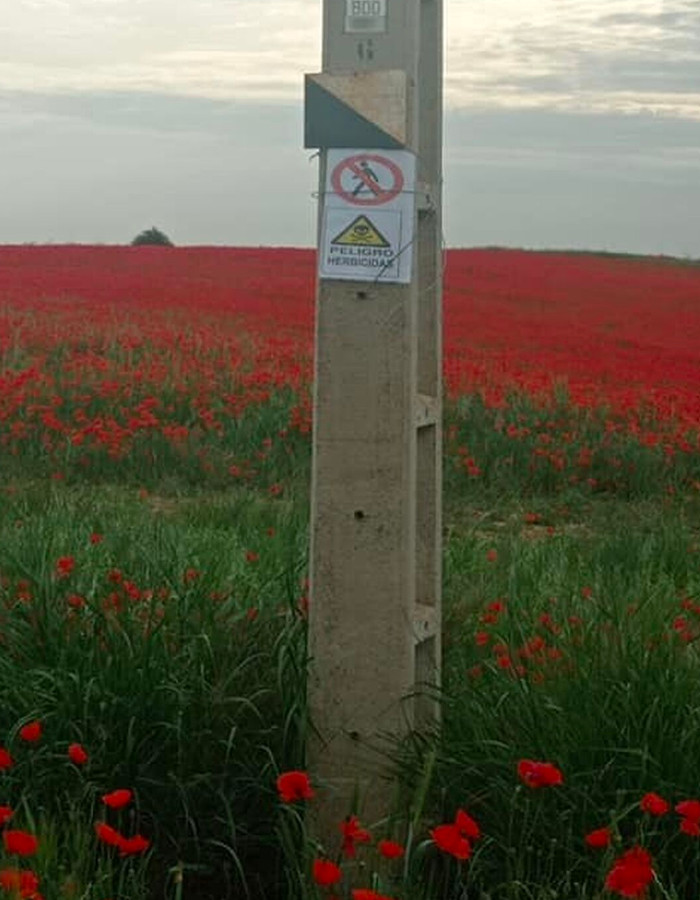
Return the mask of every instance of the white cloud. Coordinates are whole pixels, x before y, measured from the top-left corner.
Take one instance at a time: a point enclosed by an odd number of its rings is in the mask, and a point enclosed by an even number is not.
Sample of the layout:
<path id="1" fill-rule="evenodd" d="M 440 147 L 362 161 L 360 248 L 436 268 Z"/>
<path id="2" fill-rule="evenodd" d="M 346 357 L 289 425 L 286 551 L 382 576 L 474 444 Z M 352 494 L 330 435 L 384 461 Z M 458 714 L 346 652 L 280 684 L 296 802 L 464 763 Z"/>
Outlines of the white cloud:
<path id="1" fill-rule="evenodd" d="M 303 72 L 319 69 L 322 0 L 12 0 L 0 21 L 0 87 L 9 90 L 59 91 L 138 90 L 164 91 L 199 97 L 298 100 L 301 96 Z M 510 0 L 445 0 L 447 28 L 446 100 L 450 106 L 476 108 L 532 107 L 584 111 L 654 112 L 700 119 L 700 9 L 696 0 Z"/>
<path id="2" fill-rule="evenodd" d="M 446 93 L 451 105 L 477 107 L 536 106 L 579 111 L 652 112 L 700 118 L 700 80 L 696 74 L 700 65 L 700 7 L 689 0 L 561 0 L 499 0 L 493 1 L 453 0 L 448 7 L 448 58 Z M 686 75 L 670 84 L 669 72 Z"/>

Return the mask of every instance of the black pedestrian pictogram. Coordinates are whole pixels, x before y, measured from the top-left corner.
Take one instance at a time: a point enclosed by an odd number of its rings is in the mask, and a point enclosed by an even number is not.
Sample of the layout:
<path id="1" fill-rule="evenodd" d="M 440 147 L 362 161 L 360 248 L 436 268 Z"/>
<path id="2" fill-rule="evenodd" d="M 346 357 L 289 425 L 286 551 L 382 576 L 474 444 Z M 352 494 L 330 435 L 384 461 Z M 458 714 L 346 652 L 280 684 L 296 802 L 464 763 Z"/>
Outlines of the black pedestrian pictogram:
<path id="1" fill-rule="evenodd" d="M 374 207 L 387 205 L 399 197 L 404 187 L 404 177 L 401 168 L 391 157 L 377 154 L 359 153 L 340 160 L 333 169 L 331 175 L 331 185 L 336 196 L 352 206 Z"/>
<path id="2" fill-rule="evenodd" d="M 358 182 L 351 195 L 355 197 L 364 192 L 368 192 L 377 197 L 383 192 L 377 175 L 366 160 L 361 160 L 353 169 L 353 179 Z"/>

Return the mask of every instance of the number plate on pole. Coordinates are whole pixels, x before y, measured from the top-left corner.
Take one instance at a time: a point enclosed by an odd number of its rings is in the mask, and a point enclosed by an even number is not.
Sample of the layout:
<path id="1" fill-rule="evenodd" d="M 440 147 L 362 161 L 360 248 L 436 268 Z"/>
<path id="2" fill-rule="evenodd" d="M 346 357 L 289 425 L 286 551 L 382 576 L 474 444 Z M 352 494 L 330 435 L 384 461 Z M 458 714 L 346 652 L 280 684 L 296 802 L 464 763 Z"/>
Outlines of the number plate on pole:
<path id="1" fill-rule="evenodd" d="M 384 33 L 386 29 L 387 13 L 387 0 L 346 0 L 345 33 L 367 34 Z"/>

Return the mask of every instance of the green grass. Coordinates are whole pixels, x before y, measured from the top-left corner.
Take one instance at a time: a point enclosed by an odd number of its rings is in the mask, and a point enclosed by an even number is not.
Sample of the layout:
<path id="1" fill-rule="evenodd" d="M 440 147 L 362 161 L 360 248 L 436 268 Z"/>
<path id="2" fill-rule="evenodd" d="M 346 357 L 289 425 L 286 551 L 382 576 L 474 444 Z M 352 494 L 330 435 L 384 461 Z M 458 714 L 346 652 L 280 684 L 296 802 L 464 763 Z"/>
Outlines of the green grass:
<path id="1" fill-rule="evenodd" d="M 273 782 L 279 768 L 298 766 L 304 756 L 300 741 L 303 706 L 303 622 L 296 611 L 304 565 L 305 528 L 294 505 L 286 501 L 271 502 L 238 492 L 224 498 L 205 494 L 166 500 L 113 488 L 49 487 L 35 483 L 24 487 L 5 508 L 0 533 L 5 654 L 0 657 L 0 733 L 12 736 L 22 718 L 42 718 L 47 740 L 13 769 L 6 788 L 14 805 L 20 797 L 56 816 L 64 806 L 65 765 L 55 765 L 56 749 L 76 740 L 89 747 L 93 761 L 78 788 L 91 801 L 114 786 L 133 786 L 139 802 L 138 826 L 152 836 L 158 849 L 151 868 L 159 879 L 179 861 L 203 898 L 209 878 L 216 898 L 225 884 L 235 897 L 257 885 L 263 896 L 276 879 L 259 860 L 276 853 L 269 847 L 277 809 Z M 75 555 L 75 569 L 65 580 L 55 577 L 55 560 L 67 554 Z M 28 587 L 31 600 L 17 600 L 18 584 Z M 71 594 L 86 600 L 78 610 L 68 605 Z M 93 531 L 105 535 L 101 544 L 90 544 Z M 248 551 L 258 554 L 258 562 L 247 562 Z"/>
<path id="2" fill-rule="evenodd" d="M 16 756 L 16 767 L 2 775 L 1 801 L 14 806 L 18 820 L 44 836 L 38 867 L 46 900 L 67 896 L 61 885 L 72 879 L 89 900 L 321 897 L 309 883 L 303 825 L 296 812 L 279 806 L 274 785 L 278 772 L 304 766 L 305 622 L 303 608 L 308 529 L 308 442 L 295 435 L 292 452 L 277 442 L 254 479 L 225 481 L 220 473 L 178 463 L 149 444 L 146 434 L 135 458 L 92 465 L 85 477 L 69 464 L 65 480 L 51 480 L 55 460 L 29 455 L 26 470 L 13 458 L 4 469 L 0 513 L 0 737 Z M 660 881 L 649 896 L 696 900 L 700 871 L 698 840 L 679 833 L 676 814 L 652 821 L 637 810 L 641 795 L 654 789 L 672 802 L 699 795 L 700 701 L 698 690 L 697 613 L 680 608 L 684 597 L 700 603 L 698 547 L 697 453 L 666 464 L 659 449 L 642 447 L 620 432 L 604 438 L 602 418 L 563 408 L 547 415 L 519 401 L 503 414 L 467 397 L 449 412 L 446 451 L 445 638 L 442 730 L 439 735 L 416 736 L 396 750 L 397 771 L 404 789 L 394 815 L 413 814 L 414 826 L 405 863 L 376 866 L 375 889 L 408 900 L 592 900 L 601 896 L 605 875 L 618 852 L 639 840 L 652 851 Z M 94 843 L 93 825 L 103 814 L 100 795 L 122 785 L 135 789 L 136 804 L 121 816 L 125 833 L 145 833 L 154 843 L 148 855 L 124 861 Z M 458 864 L 431 844 L 428 828 L 450 820 L 461 805 L 479 821 L 484 835 L 468 863 Z M 226 435 L 226 466 L 286 426 L 289 398 L 248 417 Z M 518 783 L 516 767 L 520 758 L 552 761 L 565 773 L 563 786 L 533 791 Z M 532 457 L 539 433 L 574 433 L 563 471 Z M 606 852 L 587 849 L 583 835 L 611 823 L 618 843 Z M 36 717 L 44 723 L 44 739 L 36 746 L 23 746 L 17 729 Z M 84 772 L 66 762 L 65 750 L 72 740 L 85 744 L 92 757 Z M 554 653 L 547 659 L 522 658 L 517 652 L 538 635 Z M 531 433 L 514 441 L 503 428 L 524 418 Z M 56 561 L 69 555 L 76 563 L 67 578 L 57 576 Z M 482 471 L 478 477 L 464 473 L 464 446 Z M 685 614 L 691 641 L 682 641 L 673 620 Z M 493 644 L 505 645 L 513 665 L 501 668 Z M 576 464 L 584 446 L 594 449 L 591 464 Z M 376 862 L 367 850 L 366 885 Z M 477 645 L 478 632 L 488 633 L 488 645 Z"/>
<path id="3" fill-rule="evenodd" d="M 501 897 L 527 897 L 540 886 L 549 885 L 562 899 L 572 895 L 574 882 L 591 886 L 602 883 L 600 858 L 583 844 L 583 836 L 591 830 L 616 822 L 626 845 L 637 838 L 643 819 L 636 806 L 644 793 L 654 790 L 674 802 L 697 795 L 698 785 L 696 762 L 700 748 L 700 704 L 697 693 L 698 657 L 694 644 L 680 641 L 672 626 L 683 596 L 698 596 L 697 555 L 687 553 L 695 536 L 678 507 L 644 520 L 637 509 L 606 502 L 603 509 L 593 507 L 581 529 L 533 540 L 522 527 L 505 528 L 496 538 L 477 533 L 455 536 L 448 547 L 448 572 L 473 574 L 449 603 L 446 626 L 444 721 L 433 786 L 447 816 L 464 803 L 481 824 L 489 839 L 469 877 Z M 700 880 L 697 844 L 678 832 L 678 820 L 665 817 L 652 841 L 658 865 L 682 896 L 692 896 Z M 536 793 L 517 784 L 514 771 L 519 758 L 553 761 L 564 772 L 565 786 Z M 537 636 L 562 657 L 542 662 L 518 658 L 518 651 Z M 513 663 L 526 666 L 521 676 L 500 668 L 491 648 L 497 641 L 508 647 Z M 495 598 L 504 598 L 504 611 L 493 625 L 480 620 Z M 489 645 L 479 648 L 473 638 L 478 631 L 492 635 Z M 484 566 L 486 547 L 498 550 L 498 562 Z"/>

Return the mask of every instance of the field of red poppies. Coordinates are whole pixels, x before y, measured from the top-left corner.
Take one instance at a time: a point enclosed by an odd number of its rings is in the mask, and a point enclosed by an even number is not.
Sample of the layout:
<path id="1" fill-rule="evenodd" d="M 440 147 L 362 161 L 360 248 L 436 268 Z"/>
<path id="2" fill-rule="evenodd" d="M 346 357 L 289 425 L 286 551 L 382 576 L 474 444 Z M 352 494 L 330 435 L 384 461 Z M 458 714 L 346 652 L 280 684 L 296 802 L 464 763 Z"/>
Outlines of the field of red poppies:
<path id="1" fill-rule="evenodd" d="M 572 403 L 582 406 L 607 405 L 633 416 L 638 409 L 651 407 L 662 420 L 676 419 L 680 430 L 696 427 L 700 413 L 696 386 L 700 380 L 698 287 L 699 267 L 656 260 L 494 250 L 448 251 L 446 258 L 445 330 L 445 378 L 450 393 L 482 391 L 489 405 L 501 403 L 511 389 L 522 389 L 538 397 L 564 384 Z M 266 343 L 270 358 L 256 361 L 274 365 L 277 378 L 296 386 L 308 372 L 313 322 L 313 255 L 310 251 L 260 249 L 72 247 L 0 247 L 0 294 L 3 298 L 2 352 L 18 347 L 17 328 L 40 353 L 68 343 L 79 346 L 100 333 L 104 341 L 155 341 L 160 347 L 176 346 L 185 339 L 178 326 L 205 352 L 224 352 L 228 348 L 219 331 L 223 324 L 230 342 L 235 322 L 245 322 L 252 334 Z M 263 364 L 261 380 L 269 373 Z"/>
<path id="2" fill-rule="evenodd" d="M 311 375 L 313 312 L 313 257 L 308 251 L 86 247 L 0 247 L 0 350 L 3 362 L 0 439 L 10 454 L 47 459 L 56 446 L 56 468 L 97 465 L 90 451 L 124 460 L 148 433 L 177 457 L 184 442 L 200 443 L 200 467 L 223 479 L 225 462 L 203 438 L 205 432 L 220 434 L 248 408 L 266 404 L 274 392 L 294 392 L 299 402 L 291 411 L 289 428 L 305 431 L 309 424 L 308 386 Z M 445 310 L 445 384 L 450 397 L 479 397 L 487 410 L 510 408 L 513 393 L 545 410 L 563 399 L 565 409 L 605 411 L 609 433 L 624 430 L 645 447 L 662 447 L 667 457 L 695 453 L 699 420 L 700 270 L 695 266 L 652 261 L 492 250 L 452 251 L 447 255 Z M 571 440 L 565 435 L 540 435 L 541 447 L 529 447 L 538 466 L 543 456 L 552 467 L 576 475 L 593 466 L 603 448 L 586 446 L 585 438 Z M 513 443 L 531 437 L 511 421 L 506 432 Z M 465 452 L 473 476 L 489 463 Z"/>
<path id="3" fill-rule="evenodd" d="M 304 832 L 303 808 L 315 800 L 304 770 L 306 578 L 314 285 L 313 253 L 281 249 L 0 246 L 0 764 L 1 890 L 11 896 L 97 900 L 265 898 L 384 900 L 587 900 L 610 895 L 696 900 L 700 876 L 698 642 L 700 638 L 700 267 L 673 261 L 497 250 L 447 251 L 445 302 L 445 636 L 443 729 L 394 749 L 401 796 L 387 821 L 371 824 L 354 815 L 338 826 L 337 846 L 317 847 Z"/>

